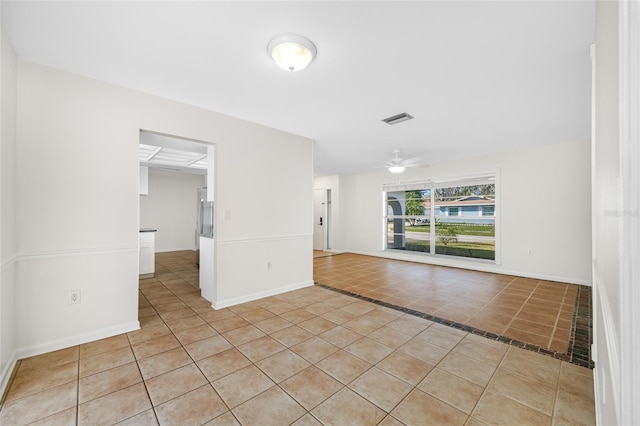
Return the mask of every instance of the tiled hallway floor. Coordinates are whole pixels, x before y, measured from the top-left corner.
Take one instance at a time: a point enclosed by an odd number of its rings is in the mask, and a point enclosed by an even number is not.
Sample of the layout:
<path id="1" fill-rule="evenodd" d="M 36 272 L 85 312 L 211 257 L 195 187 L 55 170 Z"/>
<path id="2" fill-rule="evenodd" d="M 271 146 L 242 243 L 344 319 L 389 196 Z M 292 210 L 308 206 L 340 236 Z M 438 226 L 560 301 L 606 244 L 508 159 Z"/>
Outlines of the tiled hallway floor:
<path id="1" fill-rule="evenodd" d="M 158 266 L 157 278 L 140 280 L 140 330 L 34 357 L 20 361 L 0 412 L 0 425 L 40 424 L 219 425 L 390 425 L 595 424 L 591 370 L 472 334 L 317 286 L 310 287 L 220 310 L 213 310 L 189 281 L 191 264 L 181 268 L 178 258 L 186 253 L 164 256 L 167 263 Z"/>

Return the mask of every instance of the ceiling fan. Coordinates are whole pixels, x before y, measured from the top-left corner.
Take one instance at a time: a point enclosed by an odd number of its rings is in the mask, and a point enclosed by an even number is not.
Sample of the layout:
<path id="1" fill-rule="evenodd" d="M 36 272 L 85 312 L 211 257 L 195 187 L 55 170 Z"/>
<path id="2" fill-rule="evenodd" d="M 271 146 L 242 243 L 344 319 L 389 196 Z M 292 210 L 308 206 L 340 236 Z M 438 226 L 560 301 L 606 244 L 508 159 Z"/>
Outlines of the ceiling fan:
<path id="1" fill-rule="evenodd" d="M 417 157 L 406 159 L 401 158 L 399 155 L 401 151 L 400 149 L 394 149 L 394 157 L 385 163 L 386 168 L 392 173 L 401 173 L 408 167 L 413 167 L 421 165 L 423 158 Z"/>

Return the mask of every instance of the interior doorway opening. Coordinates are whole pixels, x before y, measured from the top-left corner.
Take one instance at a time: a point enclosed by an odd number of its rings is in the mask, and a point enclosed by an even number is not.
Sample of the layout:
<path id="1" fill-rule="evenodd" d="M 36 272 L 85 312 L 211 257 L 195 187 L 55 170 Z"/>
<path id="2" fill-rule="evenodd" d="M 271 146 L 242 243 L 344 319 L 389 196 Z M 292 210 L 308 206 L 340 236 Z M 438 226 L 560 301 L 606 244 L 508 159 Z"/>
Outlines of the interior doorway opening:
<path id="1" fill-rule="evenodd" d="M 313 245 L 313 249 L 320 251 L 331 250 L 332 243 L 331 228 L 332 223 L 331 212 L 331 189 L 322 189 L 314 189 L 314 222 Z"/>
<path id="2" fill-rule="evenodd" d="M 139 237 L 139 268 L 140 278 L 155 276 L 155 254 L 183 252 L 192 254 L 196 276 L 193 281 L 206 299 L 212 301 L 215 293 L 215 265 L 213 204 L 215 197 L 215 145 L 209 142 L 140 129 L 138 157 L 140 167 L 138 217 L 140 230 Z M 203 227 L 200 207 L 204 188 L 209 206 L 209 219 Z M 203 228 L 207 228 L 207 232 L 203 234 Z"/>

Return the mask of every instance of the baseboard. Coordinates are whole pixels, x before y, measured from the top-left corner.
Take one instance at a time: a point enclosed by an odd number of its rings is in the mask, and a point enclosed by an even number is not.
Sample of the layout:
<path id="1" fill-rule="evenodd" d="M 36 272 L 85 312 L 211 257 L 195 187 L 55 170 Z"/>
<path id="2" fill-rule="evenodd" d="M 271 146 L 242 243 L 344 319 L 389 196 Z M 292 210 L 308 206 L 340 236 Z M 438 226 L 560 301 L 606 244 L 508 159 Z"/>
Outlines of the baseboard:
<path id="1" fill-rule="evenodd" d="M 98 340 L 133 331 L 140 329 L 139 321 L 133 321 L 131 322 L 86 333 L 38 345 L 17 349 L 15 353 L 17 359 L 22 359 L 74 346 Z"/>
<path id="2" fill-rule="evenodd" d="M 499 274 L 516 276 L 541 280 L 581 285 L 592 286 L 591 281 L 578 279 L 574 278 L 532 273 L 502 269 L 496 265 L 489 261 L 475 260 L 471 259 L 467 261 L 463 262 L 448 259 L 444 259 L 440 257 L 434 258 L 428 255 L 414 255 L 402 253 L 376 252 L 372 253 L 370 252 L 350 251 L 349 253 L 397 260 L 414 262 L 447 267 L 465 269 Z"/>
<path id="3" fill-rule="evenodd" d="M 157 249 L 156 248 L 155 253 L 163 253 L 179 251 L 189 251 L 196 252 L 196 248 L 192 247 L 188 247 L 190 248 L 182 248 L 162 249 L 159 250 Z"/>
<path id="4" fill-rule="evenodd" d="M 598 406 L 602 401 L 602 390 L 598 372 L 597 364 L 593 371 L 593 378 L 594 394 L 594 398 L 596 409 L 596 425 L 602 425 L 601 411 Z"/>
<path id="5" fill-rule="evenodd" d="M 594 343 L 598 361 L 592 375 L 596 378 L 594 391 L 598 397 L 603 399 L 596 399 L 596 417 L 599 418 L 598 404 L 602 403 L 604 398 L 617 407 L 621 406 L 624 395 L 620 393 L 622 378 L 622 371 L 620 365 L 621 355 L 619 345 L 619 340 L 616 330 L 616 318 L 611 308 L 606 289 L 601 279 L 596 286 L 597 298 L 597 305 L 593 309 L 599 312 L 602 323 L 602 329 L 597 329 L 597 339 Z M 601 381 L 604 368 L 604 374 L 608 376 L 611 383 L 611 389 L 606 392 L 604 388 L 607 385 Z M 601 344 L 604 344 L 605 350 L 601 350 Z M 606 354 L 607 360 L 602 358 Z M 609 397 L 604 397 L 606 393 Z"/>
<path id="6" fill-rule="evenodd" d="M 212 301 L 212 308 L 216 309 L 220 309 L 244 303 L 287 292 L 312 286 L 315 284 L 313 280 L 303 282 L 276 288 L 261 292 L 249 294 L 244 296 L 217 301 Z"/>
<path id="7" fill-rule="evenodd" d="M 0 373 L 0 401 L 1 401 L 7 389 L 7 387 L 11 378 L 17 362 L 16 352 L 14 351 L 8 360 L 4 368 Z"/>

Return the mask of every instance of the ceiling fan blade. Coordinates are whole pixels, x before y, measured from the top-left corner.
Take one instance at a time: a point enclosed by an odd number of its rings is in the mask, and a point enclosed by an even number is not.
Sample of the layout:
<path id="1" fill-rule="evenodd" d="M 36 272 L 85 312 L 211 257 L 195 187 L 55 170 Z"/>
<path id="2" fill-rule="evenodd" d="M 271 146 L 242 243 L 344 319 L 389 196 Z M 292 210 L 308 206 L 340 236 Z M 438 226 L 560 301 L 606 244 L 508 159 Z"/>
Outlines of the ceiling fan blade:
<path id="1" fill-rule="evenodd" d="M 402 161 L 402 165 L 407 166 L 416 165 L 422 162 L 424 158 L 420 157 L 415 157 L 413 158 L 412 158 Z"/>
<path id="2" fill-rule="evenodd" d="M 407 159 L 404 159 L 398 156 L 401 150 L 397 149 L 393 151 L 395 155 L 393 158 L 383 162 L 386 168 L 397 167 L 406 167 L 427 166 L 423 162 L 423 157 L 415 157 Z"/>
<path id="3" fill-rule="evenodd" d="M 385 161 L 385 164 L 392 166 L 396 165 L 397 166 L 402 165 L 403 162 L 402 159 L 398 158 L 392 158 L 392 159 Z"/>

